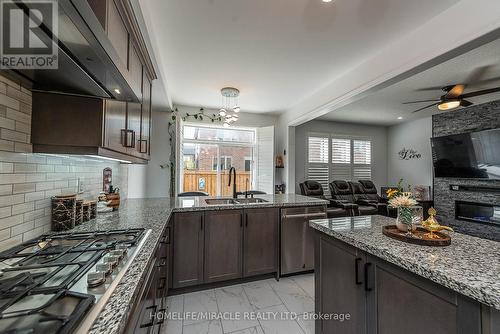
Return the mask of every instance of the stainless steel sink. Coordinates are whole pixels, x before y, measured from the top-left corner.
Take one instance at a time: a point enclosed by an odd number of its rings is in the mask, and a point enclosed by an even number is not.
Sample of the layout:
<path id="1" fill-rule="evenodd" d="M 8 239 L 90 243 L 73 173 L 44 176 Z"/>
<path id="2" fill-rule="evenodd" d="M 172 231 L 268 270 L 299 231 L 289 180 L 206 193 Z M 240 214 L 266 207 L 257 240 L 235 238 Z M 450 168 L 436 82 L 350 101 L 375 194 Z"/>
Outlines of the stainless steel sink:
<path id="1" fill-rule="evenodd" d="M 209 205 L 220 205 L 235 204 L 239 204 L 234 200 L 236 199 L 226 198 L 219 198 L 215 199 L 205 199 L 205 202 Z"/>
<path id="2" fill-rule="evenodd" d="M 229 198 L 213 198 L 211 199 L 204 199 L 208 206 L 209 205 L 230 205 L 245 204 L 264 203 L 269 201 L 259 198 L 239 198 L 235 199 Z"/>
<path id="3" fill-rule="evenodd" d="M 259 198 L 240 198 L 235 200 L 241 204 L 247 204 L 260 203 L 264 203 L 269 201 Z"/>

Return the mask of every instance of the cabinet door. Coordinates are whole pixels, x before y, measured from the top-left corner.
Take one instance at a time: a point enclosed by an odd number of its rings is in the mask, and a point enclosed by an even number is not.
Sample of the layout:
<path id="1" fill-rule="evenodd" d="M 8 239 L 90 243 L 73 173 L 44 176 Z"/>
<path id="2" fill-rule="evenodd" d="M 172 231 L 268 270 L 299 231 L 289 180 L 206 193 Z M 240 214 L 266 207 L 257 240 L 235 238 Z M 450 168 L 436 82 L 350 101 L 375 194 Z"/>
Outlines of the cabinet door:
<path id="1" fill-rule="evenodd" d="M 479 303 L 457 293 L 372 256 L 368 256 L 367 261 L 371 268 L 368 279 L 371 291 L 367 292 L 368 309 L 368 323 L 369 333 L 396 333 L 415 334 L 422 333 L 423 327 L 429 325 L 433 334 L 464 333 L 477 334 L 481 333 L 481 316 Z"/>
<path id="2" fill-rule="evenodd" d="M 128 61 L 129 43 L 129 35 L 128 31 L 115 2 L 115 0 L 108 0 L 107 23 L 107 34 L 110 41 L 117 53 L 119 58 L 119 64 L 116 64 L 119 69 L 124 73 L 127 68 Z"/>
<path id="3" fill-rule="evenodd" d="M 205 226 L 204 218 L 202 212 L 190 212 L 188 213 L 175 213 L 174 217 L 173 234 L 173 240 L 172 269 L 172 286 L 175 288 L 203 284 L 203 259 L 204 237 L 203 235 Z"/>
<path id="4" fill-rule="evenodd" d="M 321 333 L 328 334 L 332 333 L 353 334 L 360 334 L 365 333 L 366 318 L 365 308 L 366 304 L 365 291 L 363 279 L 363 265 L 364 261 L 363 256 L 359 255 L 356 249 L 339 242 L 333 241 L 329 238 L 317 233 L 318 241 L 315 249 L 316 253 L 315 260 L 315 280 L 316 312 L 324 314 L 350 314 L 350 319 L 346 321 L 331 320 L 317 320 L 315 325 L 316 327 L 316 333 Z M 395 332 L 381 332 L 384 333 L 397 333 Z"/>
<path id="5" fill-rule="evenodd" d="M 126 153 L 126 149 L 122 142 L 123 132 L 126 127 L 126 117 L 127 107 L 126 102 L 117 101 L 113 100 L 106 100 L 105 107 L 105 121 L 104 146 L 109 149 L 124 153 Z"/>
<path id="6" fill-rule="evenodd" d="M 139 57 L 134 43 L 130 43 L 129 54 L 129 61 L 128 65 L 129 75 L 129 83 L 133 91 L 140 101 L 142 101 L 142 87 L 143 69 L 141 61 Z"/>
<path id="7" fill-rule="evenodd" d="M 141 119 L 141 132 L 140 137 L 139 150 L 143 158 L 149 158 L 150 152 L 150 147 L 151 111 L 151 81 L 148 77 L 144 71 L 143 82 L 143 99 Z"/>
<path id="8" fill-rule="evenodd" d="M 126 125 L 128 139 L 129 143 L 126 144 L 127 148 L 127 153 L 134 156 L 140 156 L 139 149 L 139 145 L 141 121 L 141 104 L 137 103 L 128 103 L 127 106 L 127 127 Z"/>
<path id="9" fill-rule="evenodd" d="M 245 210 L 245 220 L 243 253 L 244 273 L 245 277 L 262 274 L 277 272 L 277 258 L 278 236 L 278 209 L 270 208 L 266 209 L 253 209 Z"/>
<path id="10" fill-rule="evenodd" d="M 207 211 L 205 214 L 206 227 L 205 234 L 205 261 L 204 272 L 205 283 L 234 279 L 242 277 L 242 242 L 243 220 L 243 212 L 240 210 L 225 210 L 221 211 Z"/>

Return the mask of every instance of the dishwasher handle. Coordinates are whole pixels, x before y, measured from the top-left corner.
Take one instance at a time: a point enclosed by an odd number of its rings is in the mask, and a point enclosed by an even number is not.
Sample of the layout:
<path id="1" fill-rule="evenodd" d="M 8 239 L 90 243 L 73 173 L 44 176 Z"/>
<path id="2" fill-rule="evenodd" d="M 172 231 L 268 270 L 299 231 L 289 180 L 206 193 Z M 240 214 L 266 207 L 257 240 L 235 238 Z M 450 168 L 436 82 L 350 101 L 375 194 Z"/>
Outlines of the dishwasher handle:
<path id="1" fill-rule="evenodd" d="M 291 215 L 283 214 L 282 217 L 283 219 L 287 219 L 304 218 L 316 218 L 314 217 L 324 218 L 326 217 L 326 213 L 322 212 L 318 213 L 313 213 L 295 214 L 289 214 Z"/>

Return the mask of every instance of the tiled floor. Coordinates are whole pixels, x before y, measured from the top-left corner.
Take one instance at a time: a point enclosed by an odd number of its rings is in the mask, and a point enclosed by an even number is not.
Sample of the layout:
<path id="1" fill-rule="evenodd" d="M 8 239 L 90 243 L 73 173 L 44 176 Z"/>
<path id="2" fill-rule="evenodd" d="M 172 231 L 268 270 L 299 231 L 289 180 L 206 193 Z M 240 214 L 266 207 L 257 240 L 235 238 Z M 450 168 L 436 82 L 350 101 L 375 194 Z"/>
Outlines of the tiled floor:
<path id="1" fill-rule="evenodd" d="M 164 334 L 198 334 L 202 333 L 219 334 L 225 333 L 242 334 L 314 334 L 314 321 L 307 319 L 307 314 L 314 312 L 314 274 L 308 274 L 280 279 L 279 283 L 275 279 L 270 279 L 237 285 L 174 296 L 168 298 L 169 311 L 184 319 L 172 320 L 167 320 L 163 330 Z M 193 319 L 192 315 L 202 315 L 204 314 L 217 314 L 211 318 Z"/>

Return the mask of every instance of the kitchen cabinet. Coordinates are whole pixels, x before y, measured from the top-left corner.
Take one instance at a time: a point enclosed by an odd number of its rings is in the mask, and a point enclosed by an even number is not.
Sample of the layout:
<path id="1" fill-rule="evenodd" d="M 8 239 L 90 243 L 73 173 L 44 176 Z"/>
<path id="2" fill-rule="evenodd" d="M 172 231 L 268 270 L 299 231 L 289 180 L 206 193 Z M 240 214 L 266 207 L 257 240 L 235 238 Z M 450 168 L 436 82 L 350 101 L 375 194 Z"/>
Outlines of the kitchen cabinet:
<path id="1" fill-rule="evenodd" d="M 139 163 L 145 163 L 150 156 L 139 153 L 142 109 L 141 104 L 123 102 L 115 100 L 47 93 L 33 92 L 33 111 L 32 134 L 33 152 L 38 153 L 65 154 L 96 155 Z"/>
<path id="2" fill-rule="evenodd" d="M 147 159 L 150 155 L 150 144 L 151 122 L 151 84 L 151 80 L 145 71 L 143 73 L 143 98 L 141 118 L 141 126 L 139 146 L 139 151 L 142 157 Z"/>
<path id="3" fill-rule="evenodd" d="M 194 285 L 203 284 L 203 264 L 204 242 L 204 216 L 203 212 L 187 212 L 185 213 L 175 213 L 173 224 L 172 257 L 172 287 L 177 288 Z"/>
<path id="4" fill-rule="evenodd" d="M 119 58 L 119 64 L 116 64 L 122 72 L 127 68 L 129 51 L 129 33 L 126 26 L 118 7 L 114 0 L 107 0 L 107 16 L 106 29 L 107 35 Z"/>
<path id="5" fill-rule="evenodd" d="M 103 146 L 107 148 L 118 152 L 127 153 L 127 148 L 125 144 L 127 140 L 130 140 L 130 136 L 125 132 L 126 128 L 127 102 L 112 100 L 105 100 L 105 121 L 104 144 Z"/>
<path id="6" fill-rule="evenodd" d="M 396 333 L 415 334 L 422 333 L 423 327 L 429 325 L 433 333 L 464 333 L 477 334 L 481 333 L 481 309 L 480 304 L 466 297 L 373 256 L 351 246 L 317 232 L 315 252 L 316 263 L 315 278 L 316 312 L 332 314 L 350 314 L 350 321 L 316 320 L 316 333 L 364 333 L 371 334 Z"/>
<path id="7" fill-rule="evenodd" d="M 131 87 L 137 97 L 138 97 L 141 102 L 143 97 L 142 87 L 143 88 L 142 84 L 143 74 L 143 67 L 139 56 L 135 44 L 131 42 L 129 48 L 129 56 L 128 63 L 129 79 Z"/>
<path id="8" fill-rule="evenodd" d="M 174 214 L 171 261 L 172 273 L 171 288 L 179 288 L 217 282 L 270 273 L 278 272 L 278 249 L 279 209 L 275 208 L 256 209 L 234 210 L 223 210 Z"/>
<path id="9" fill-rule="evenodd" d="M 208 283 L 233 279 L 242 278 L 242 252 L 243 210 L 221 210 L 219 211 L 207 211 L 205 214 L 206 230 L 205 228 L 204 279 L 204 283 Z"/>
<path id="10" fill-rule="evenodd" d="M 263 209 L 251 209 L 245 210 L 245 217 L 243 245 L 243 275 L 247 277 L 262 274 L 277 272 L 278 262 L 277 256 L 278 250 L 278 234 L 279 224 L 278 209 L 274 208 L 267 208 Z"/>
<path id="11" fill-rule="evenodd" d="M 127 103 L 127 120 L 126 125 L 124 145 L 128 154 L 140 157 L 139 146 L 140 142 L 141 120 L 141 104 L 137 103 Z"/>

